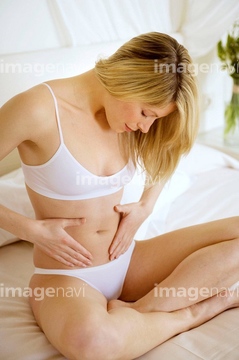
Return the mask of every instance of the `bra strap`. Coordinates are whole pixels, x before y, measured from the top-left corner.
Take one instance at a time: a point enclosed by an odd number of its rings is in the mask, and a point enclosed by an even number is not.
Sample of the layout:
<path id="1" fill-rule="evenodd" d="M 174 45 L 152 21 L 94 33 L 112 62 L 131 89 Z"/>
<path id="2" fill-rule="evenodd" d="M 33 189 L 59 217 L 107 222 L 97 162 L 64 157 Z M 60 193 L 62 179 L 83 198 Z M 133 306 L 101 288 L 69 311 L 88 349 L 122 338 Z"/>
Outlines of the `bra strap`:
<path id="1" fill-rule="evenodd" d="M 62 130 L 61 126 L 59 113 L 57 100 L 51 87 L 46 83 L 41 83 L 44 85 L 48 88 L 53 98 L 55 107 L 56 116 L 58 127 L 59 134 L 60 138 L 60 142 L 63 143 L 64 143 L 63 137 Z"/>

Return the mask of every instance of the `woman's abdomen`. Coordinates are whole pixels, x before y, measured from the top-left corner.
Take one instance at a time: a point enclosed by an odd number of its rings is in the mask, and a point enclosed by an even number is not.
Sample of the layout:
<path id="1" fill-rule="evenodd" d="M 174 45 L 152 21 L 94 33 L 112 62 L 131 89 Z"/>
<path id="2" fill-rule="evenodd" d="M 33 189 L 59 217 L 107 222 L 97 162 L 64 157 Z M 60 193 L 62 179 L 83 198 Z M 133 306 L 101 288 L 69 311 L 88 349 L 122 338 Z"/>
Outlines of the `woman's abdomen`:
<path id="1" fill-rule="evenodd" d="M 47 205 L 44 197 L 44 203 L 42 203 L 42 199 L 34 199 L 33 204 L 38 219 L 57 218 L 85 218 L 86 222 L 78 226 L 74 226 L 65 228 L 66 232 L 90 252 L 93 256 L 92 265 L 95 266 L 109 262 L 109 248 L 112 241 L 117 230 L 120 219 L 120 215 L 114 210 L 114 206 L 120 202 L 121 196 L 121 192 L 101 198 L 77 201 L 60 201 L 49 199 L 47 199 L 48 204 Z M 36 267 L 51 268 L 70 268 L 48 256 L 41 250 L 35 246 L 34 251 L 34 263 Z M 37 193 L 37 197 L 40 197 Z"/>

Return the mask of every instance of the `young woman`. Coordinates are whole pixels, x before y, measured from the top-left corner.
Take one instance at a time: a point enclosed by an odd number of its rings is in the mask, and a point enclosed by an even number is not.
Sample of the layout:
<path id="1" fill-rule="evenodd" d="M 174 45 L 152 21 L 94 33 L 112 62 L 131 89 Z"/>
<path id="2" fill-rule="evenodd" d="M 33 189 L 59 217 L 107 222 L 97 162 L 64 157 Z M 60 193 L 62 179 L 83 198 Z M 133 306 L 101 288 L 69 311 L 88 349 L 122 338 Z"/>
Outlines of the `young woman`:
<path id="1" fill-rule="evenodd" d="M 37 322 L 52 344 L 68 359 L 134 359 L 173 336 L 205 322 L 226 309 L 238 305 L 237 294 L 224 291 L 239 279 L 239 222 L 237 217 L 187 228 L 165 234 L 150 240 L 137 242 L 133 240 L 135 232 L 151 212 L 165 182 L 174 171 L 181 156 L 191 149 L 198 127 L 197 93 L 190 58 L 185 48 L 172 38 L 162 33 L 148 33 L 132 39 L 108 59 L 98 61 L 94 69 L 75 77 L 51 81 L 37 86 L 13 98 L 2 107 L 0 114 L 1 159 L 17 146 L 20 154 L 28 193 L 36 214 L 36 220 L 26 218 L 1 206 L 0 211 L 0 225 L 5 229 L 34 244 L 34 262 L 36 269 L 30 284 L 33 290 L 44 289 L 44 296 L 40 301 L 32 295 L 30 302 Z M 146 176 L 145 190 L 137 203 L 120 204 L 125 185 L 134 187 L 133 178 L 136 167 L 141 167 Z M 160 289 L 185 289 L 185 296 L 160 295 Z M 193 301 L 188 293 L 192 287 L 199 290 L 206 287 L 207 293 L 201 291 Z"/>

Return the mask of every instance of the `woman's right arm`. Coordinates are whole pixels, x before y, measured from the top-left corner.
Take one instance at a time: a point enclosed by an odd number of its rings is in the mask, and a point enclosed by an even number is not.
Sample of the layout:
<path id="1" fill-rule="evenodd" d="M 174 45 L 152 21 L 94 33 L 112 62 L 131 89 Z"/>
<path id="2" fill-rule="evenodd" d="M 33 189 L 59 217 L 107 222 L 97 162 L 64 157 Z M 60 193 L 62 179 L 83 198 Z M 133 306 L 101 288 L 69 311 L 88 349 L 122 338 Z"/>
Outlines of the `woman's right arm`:
<path id="1" fill-rule="evenodd" d="M 0 227 L 20 238 L 36 245 L 46 254 L 68 266 L 86 266 L 91 265 L 92 255 L 68 234 L 64 229 L 69 226 L 82 226 L 86 219 L 56 219 L 36 220 L 28 218 L 9 209 L 4 206 L 0 205 Z M 18 95 L 7 102 L 0 110 L 0 161 L 15 148 L 26 142 L 31 142 L 37 144 L 39 135 L 42 130 L 45 131 L 44 127 L 48 124 L 42 120 L 46 117 L 44 107 L 44 100 L 39 95 L 37 91 L 34 89 Z"/>
<path id="2" fill-rule="evenodd" d="M 0 228 L 1 228 L 13 234 L 20 239 L 30 242 L 38 246 L 44 253 L 67 266 L 78 266 L 83 267 L 91 265 L 92 256 L 89 252 L 69 235 L 65 230 L 65 228 L 75 226 L 82 226 L 86 219 L 56 219 L 34 220 L 13 211 L 0 204 Z"/>

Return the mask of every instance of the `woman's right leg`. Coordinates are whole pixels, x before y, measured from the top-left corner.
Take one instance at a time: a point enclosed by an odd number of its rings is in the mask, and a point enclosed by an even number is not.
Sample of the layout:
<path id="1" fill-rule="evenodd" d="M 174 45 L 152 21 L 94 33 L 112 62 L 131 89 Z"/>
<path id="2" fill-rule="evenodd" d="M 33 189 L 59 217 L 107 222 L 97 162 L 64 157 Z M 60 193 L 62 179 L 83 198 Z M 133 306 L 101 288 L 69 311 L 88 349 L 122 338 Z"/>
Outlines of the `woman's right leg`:
<path id="1" fill-rule="evenodd" d="M 140 313 L 130 308 L 117 308 L 107 311 L 107 301 L 103 295 L 96 290 L 84 284 L 81 280 L 67 276 L 34 275 L 31 281 L 33 295 L 30 299 L 32 308 L 39 325 L 51 343 L 69 360 L 108 360 L 127 360 L 136 358 L 177 334 L 186 331 L 203 323 L 230 307 L 236 306 L 238 301 L 237 296 L 216 296 L 187 308 L 171 312 Z M 44 294 L 40 300 L 36 296 L 39 292 L 39 288 L 44 290 Z"/>

